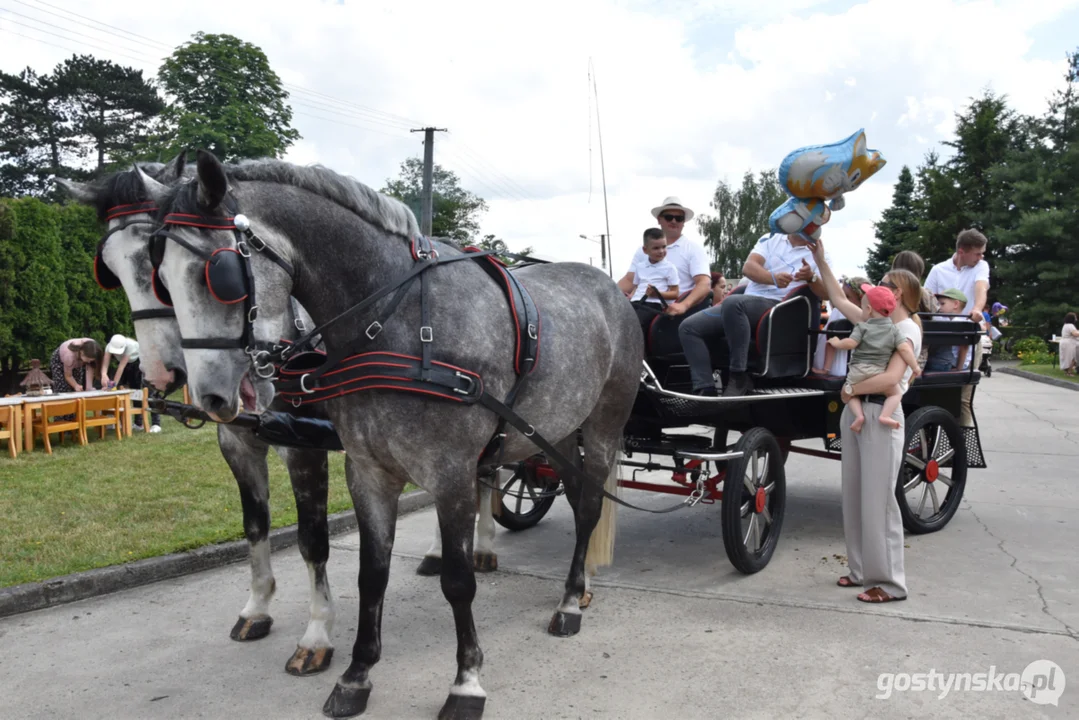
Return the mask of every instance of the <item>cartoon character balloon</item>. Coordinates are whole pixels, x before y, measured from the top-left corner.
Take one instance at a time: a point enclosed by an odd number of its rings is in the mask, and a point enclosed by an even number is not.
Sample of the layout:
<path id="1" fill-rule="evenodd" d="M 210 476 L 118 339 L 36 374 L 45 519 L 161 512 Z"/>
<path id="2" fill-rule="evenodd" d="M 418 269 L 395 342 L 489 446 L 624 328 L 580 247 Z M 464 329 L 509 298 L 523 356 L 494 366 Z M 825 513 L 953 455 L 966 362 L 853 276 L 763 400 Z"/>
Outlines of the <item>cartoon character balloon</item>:
<path id="1" fill-rule="evenodd" d="M 828 222 L 833 211 L 841 210 L 845 205 L 844 195 L 854 190 L 886 164 L 879 151 L 868 149 L 864 129 L 835 144 L 803 147 L 789 154 L 780 165 L 778 179 L 791 198 L 772 213 L 769 220 L 772 232 L 799 235 L 810 241 L 819 239 L 821 226 Z"/>

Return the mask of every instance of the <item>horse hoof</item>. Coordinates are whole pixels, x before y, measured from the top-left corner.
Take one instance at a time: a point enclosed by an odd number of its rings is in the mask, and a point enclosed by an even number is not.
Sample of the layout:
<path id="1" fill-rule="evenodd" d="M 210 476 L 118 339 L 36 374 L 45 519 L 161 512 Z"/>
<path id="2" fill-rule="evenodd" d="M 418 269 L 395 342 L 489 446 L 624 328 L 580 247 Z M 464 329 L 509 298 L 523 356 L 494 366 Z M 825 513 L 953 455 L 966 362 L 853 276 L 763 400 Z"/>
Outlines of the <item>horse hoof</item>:
<path id="1" fill-rule="evenodd" d="M 256 617 L 246 618 L 240 617 L 233 627 L 230 633 L 230 638 L 237 641 L 251 641 L 260 639 L 265 637 L 269 634 L 273 621 L 271 617 L 267 616 L 254 616 Z"/>
<path id="2" fill-rule="evenodd" d="M 498 570 L 498 558 L 496 553 L 474 553 L 474 554 L 474 570 L 478 572 L 492 572 Z"/>
<path id="3" fill-rule="evenodd" d="M 591 602 L 593 598 L 593 592 L 589 590 L 585 592 L 579 600 L 579 606 L 581 609 L 585 609 L 589 607 Z"/>
<path id="4" fill-rule="evenodd" d="M 485 697 L 475 696 L 467 696 L 450 694 L 438 715 L 438 720 L 478 720 L 482 718 L 485 704 Z"/>
<path id="5" fill-rule="evenodd" d="M 572 636 L 580 631 L 582 615 L 578 614 L 570 614 L 559 611 L 554 614 L 549 624 L 548 632 L 553 635 L 563 637 Z"/>
<path id="6" fill-rule="evenodd" d="M 332 718 L 348 718 L 362 714 L 366 708 L 371 688 L 348 688 L 337 684 L 322 708 L 323 714 Z"/>
<path id="7" fill-rule="evenodd" d="M 416 570 L 416 574 L 423 576 L 435 576 L 441 574 L 441 566 L 442 562 L 440 557 L 425 556 L 419 565 Z"/>
<path id="8" fill-rule="evenodd" d="M 285 669 L 291 675 L 301 677 L 320 673 L 329 667 L 335 648 L 307 648 L 297 647 L 296 651 L 287 663 Z"/>

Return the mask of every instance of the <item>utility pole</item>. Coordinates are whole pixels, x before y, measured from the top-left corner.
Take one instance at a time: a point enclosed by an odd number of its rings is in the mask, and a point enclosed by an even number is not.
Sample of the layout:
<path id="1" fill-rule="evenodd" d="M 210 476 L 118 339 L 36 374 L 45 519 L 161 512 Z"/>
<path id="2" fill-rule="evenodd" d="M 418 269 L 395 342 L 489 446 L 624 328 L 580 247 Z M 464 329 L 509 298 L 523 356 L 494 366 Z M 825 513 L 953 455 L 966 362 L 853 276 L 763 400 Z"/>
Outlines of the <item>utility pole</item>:
<path id="1" fill-rule="evenodd" d="M 412 129 L 411 132 L 424 132 L 424 157 L 421 204 L 421 232 L 426 236 L 430 236 L 432 232 L 433 214 L 433 195 L 432 191 L 433 175 L 433 156 L 434 132 L 444 132 L 448 130 L 432 127 L 417 129 Z"/>

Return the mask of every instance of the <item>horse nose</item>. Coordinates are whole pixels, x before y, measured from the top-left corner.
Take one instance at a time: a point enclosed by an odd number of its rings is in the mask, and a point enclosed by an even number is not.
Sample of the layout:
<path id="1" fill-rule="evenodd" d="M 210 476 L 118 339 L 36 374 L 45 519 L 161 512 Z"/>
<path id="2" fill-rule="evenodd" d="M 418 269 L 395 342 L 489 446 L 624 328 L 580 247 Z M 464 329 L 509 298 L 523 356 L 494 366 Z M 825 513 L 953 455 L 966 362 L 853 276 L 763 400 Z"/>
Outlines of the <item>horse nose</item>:
<path id="1" fill-rule="evenodd" d="M 236 410 L 232 402 L 219 395 L 210 393 L 199 395 L 197 404 L 207 413 L 218 422 L 228 422 L 235 418 Z"/>

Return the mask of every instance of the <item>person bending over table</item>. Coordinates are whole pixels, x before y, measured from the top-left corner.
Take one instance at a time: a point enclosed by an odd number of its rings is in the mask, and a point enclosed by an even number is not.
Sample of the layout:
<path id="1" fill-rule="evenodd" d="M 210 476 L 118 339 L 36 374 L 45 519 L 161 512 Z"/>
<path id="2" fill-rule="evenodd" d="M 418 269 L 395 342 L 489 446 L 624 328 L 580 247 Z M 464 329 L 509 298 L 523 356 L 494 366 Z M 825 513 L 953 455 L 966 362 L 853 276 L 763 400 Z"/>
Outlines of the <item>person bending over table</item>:
<path id="1" fill-rule="evenodd" d="M 761 237 L 742 267 L 743 276 L 749 280 L 744 293 L 729 295 L 720 305 L 707 308 L 686 319 L 679 328 L 679 336 L 689 365 L 694 395 L 717 396 L 707 338 L 718 335 L 725 336 L 730 352 L 730 377 L 723 391 L 723 397 L 742 396 L 752 391 L 752 381 L 746 370 L 752 331 L 762 316 L 781 301 L 787 294 L 807 283 L 818 297 L 824 297 L 825 289 L 818 275 L 817 264 L 808 241 L 796 235 L 772 234 Z"/>

